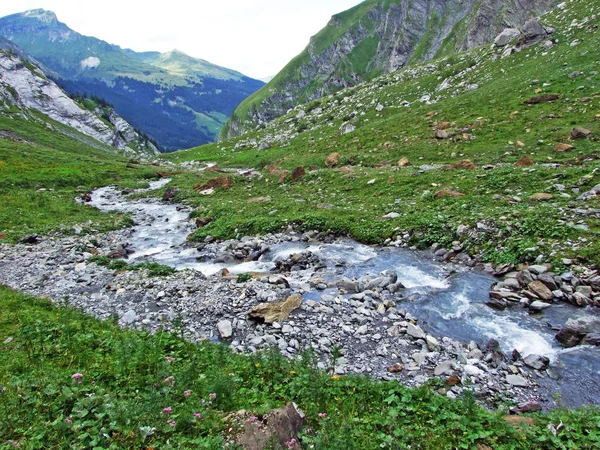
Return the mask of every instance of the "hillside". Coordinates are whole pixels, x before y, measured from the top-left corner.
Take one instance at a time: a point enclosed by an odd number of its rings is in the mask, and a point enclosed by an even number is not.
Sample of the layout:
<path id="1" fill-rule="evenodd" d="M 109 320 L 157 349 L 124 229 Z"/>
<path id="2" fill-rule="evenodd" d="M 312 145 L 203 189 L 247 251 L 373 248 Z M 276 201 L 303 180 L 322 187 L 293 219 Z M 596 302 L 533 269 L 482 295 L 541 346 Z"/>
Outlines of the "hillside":
<path id="1" fill-rule="evenodd" d="M 267 85 L 241 103 L 236 109 L 221 134 L 221 138 L 232 137 L 281 116 L 296 105 L 317 99 L 409 65 L 473 48 L 490 42 L 505 28 L 522 26 L 528 19 L 548 10 L 559 2 L 552 0 L 468 0 L 464 1 L 450 0 L 366 0 L 352 9 L 333 16 L 327 26 L 311 39 L 306 49 L 294 59 Z"/>
<path id="2" fill-rule="evenodd" d="M 4 114 L 9 118 L 16 116 L 47 123 L 48 127 L 58 132 L 70 134 L 77 138 L 82 138 L 76 131 L 91 138 L 85 140 L 92 146 L 95 140 L 105 145 L 98 147 L 113 153 L 118 149 L 125 154 L 147 157 L 156 155 L 159 151 L 147 138 L 143 137 L 124 120 L 116 114 L 110 105 L 97 103 L 89 99 L 81 99 L 82 103 L 78 104 L 73 100 L 45 75 L 39 67 L 19 49 L 6 45 L 10 50 L 0 49 L 0 100 Z M 53 120 L 67 127 L 57 128 L 51 125 Z M 35 113 L 43 113 L 41 117 Z M 22 55 L 18 57 L 16 51 Z"/>
<path id="3" fill-rule="evenodd" d="M 58 20 L 53 12 L 42 10 L 33 10 L 0 19 L 0 35 L 18 45 L 52 71 L 52 76 L 58 84 L 72 94 L 92 94 L 105 99 L 115 107 L 116 111 L 134 126 L 147 134 L 158 142 L 162 149 L 170 151 L 215 141 L 221 127 L 237 104 L 262 86 L 262 82 L 248 78 L 239 73 L 175 51 L 163 55 L 151 52 L 138 54 L 92 37 L 84 36 L 72 30 Z"/>
<path id="4" fill-rule="evenodd" d="M 439 243 L 447 247 L 459 240 L 472 254 L 481 254 L 485 262 L 516 263 L 528 260 L 552 261 L 561 265 L 564 258 L 599 264 L 597 197 L 586 193 L 599 183 L 597 162 L 598 104 L 598 66 L 593 57 L 597 30 L 591 18 L 597 5 L 574 1 L 542 17 L 543 26 L 554 27 L 556 32 L 533 46 L 516 40 L 504 46 L 487 46 L 401 70 L 298 107 L 256 131 L 234 139 L 173 155 L 172 161 L 214 161 L 223 167 L 261 167 L 265 180 L 253 183 L 235 182 L 233 188 L 205 198 L 193 190 L 188 178 L 179 182 L 183 191 L 212 219 L 209 225 L 196 231 L 197 240 L 205 236 L 228 237 L 235 233 L 260 233 L 294 224 L 308 229 L 316 227 L 349 234 L 366 242 L 398 241 L 421 246 Z M 249 203 L 251 198 L 269 198 L 263 203 Z"/>

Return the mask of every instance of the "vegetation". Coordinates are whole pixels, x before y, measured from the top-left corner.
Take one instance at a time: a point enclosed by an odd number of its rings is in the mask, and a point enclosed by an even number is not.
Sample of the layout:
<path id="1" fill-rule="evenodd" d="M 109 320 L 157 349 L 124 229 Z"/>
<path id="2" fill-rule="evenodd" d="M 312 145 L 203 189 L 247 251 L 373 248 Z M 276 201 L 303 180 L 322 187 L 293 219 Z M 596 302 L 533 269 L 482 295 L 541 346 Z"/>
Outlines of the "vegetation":
<path id="1" fill-rule="evenodd" d="M 393 382 L 375 382 L 363 377 L 333 377 L 317 369 L 312 355 L 306 352 L 301 360 L 289 361 L 270 351 L 243 357 L 220 345 L 187 343 L 161 329 L 154 334 L 121 330 L 113 323 L 97 321 L 71 309 L 51 306 L 48 302 L 18 294 L 0 286 L 0 345 L 3 353 L 0 364 L 0 448 L 119 448 L 174 448 L 222 449 L 231 439 L 232 431 L 244 427 L 232 414 L 243 409 L 259 418 L 267 411 L 293 401 L 306 413 L 308 424 L 299 438 L 303 446 L 319 449 L 372 449 L 381 448 L 452 449 L 456 448 L 535 449 L 596 448 L 600 443 L 600 412 L 595 409 L 572 411 L 556 410 L 547 415 L 534 415 L 530 426 L 513 427 L 506 422 L 502 414 L 485 412 L 468 394 L 462 401 L 453 401 L 435 393 L 438 386 L 434 384 L 411 390 Z"/>
<path id="2" fill-rule="evenodd" d="M 167 276 L 175 273 L 175 268 L 152 262 L 141 263 L 132 265 L 123 260 L 118 259 L 116 260 L 112 260 L 105 256 L 93 256 L 88 261 L 88 263 L 95 263 L 101 266 L 109 268 L 110 270 L 121 271 L 128 271 L 147 270 L 148 276 L 152 277 L 163 276 Z"/>

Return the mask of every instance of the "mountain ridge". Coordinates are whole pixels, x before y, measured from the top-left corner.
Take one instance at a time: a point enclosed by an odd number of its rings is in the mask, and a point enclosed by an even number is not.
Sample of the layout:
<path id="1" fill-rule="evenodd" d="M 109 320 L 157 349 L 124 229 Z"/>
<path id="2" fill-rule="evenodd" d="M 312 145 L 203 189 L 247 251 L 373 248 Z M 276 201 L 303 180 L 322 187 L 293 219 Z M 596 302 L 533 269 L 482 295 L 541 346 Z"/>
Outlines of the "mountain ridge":
<path id="1" fill-rule="evenodd" d="M 235 136 L 257 125 L 265 124 L 299 104 L 314 100 L 409 65 L 473 48 L 492 41 L 503 28 L 522 26 L 526 20 L 548 10 L 559 1 L 553 0 L 467 0 L 463 1 L 449 0 L 367 0 L 357 6 L 333 16 L 325 28 L 310 39 L 308 46 L 265 86 L 246 99 L 238 106 L 221 132 L 220 140 Z"/>
<path id="2" fill-rule="evenodd" d="M 37 9 L 0 18 L 0 35 L 24 49 L 48 69 L 52 78 L 71 94 L 91 93 L 108 101 L 115 106 L 117 112 L 139 129 L 153 138 L 167 151 L 182 149 L 214 141 L 226 119 L 240 102 L 264 84 L 240 73 L 176 51 L 164 53 L 152 52 L 137 53 L 99 39 L 78 33 L 60 21 L 54 12 Z"/>

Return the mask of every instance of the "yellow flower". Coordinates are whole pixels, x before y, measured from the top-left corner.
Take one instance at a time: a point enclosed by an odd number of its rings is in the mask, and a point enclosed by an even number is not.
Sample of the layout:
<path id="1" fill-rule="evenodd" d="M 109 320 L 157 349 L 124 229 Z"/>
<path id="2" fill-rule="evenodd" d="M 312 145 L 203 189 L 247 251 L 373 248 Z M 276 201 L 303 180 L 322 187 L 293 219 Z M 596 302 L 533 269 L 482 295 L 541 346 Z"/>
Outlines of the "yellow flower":
<path id="1" fill-rule="evenodd" d="M 293 370 L 291 371 L 290 372 L 291 375 L 295 375 L 297 373 Z"/>
<path id="2" fill-rule="evenodd" d="M 255 366 L 257 368 L 259 368 L 260 367 L 260 363 L 256 363 Z"/>
<path id="3" fill-rule="evenodd" d="M 339 380 L 340 380 L 340 376 L 337 375 L 333 375 L 331 378 L 336 381 Z"/>

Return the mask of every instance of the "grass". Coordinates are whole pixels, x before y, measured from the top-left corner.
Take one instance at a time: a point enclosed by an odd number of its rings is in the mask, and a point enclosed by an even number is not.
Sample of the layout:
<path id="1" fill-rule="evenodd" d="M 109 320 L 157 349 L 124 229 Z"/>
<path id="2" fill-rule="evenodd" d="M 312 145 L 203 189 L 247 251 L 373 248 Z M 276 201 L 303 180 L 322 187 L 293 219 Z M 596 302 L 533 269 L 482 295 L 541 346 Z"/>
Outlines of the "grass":
<path id="1" fill-rule="evenodd" d="M 2 354 L 0 364 L 0 448 L 44 449 L 71 448 L 184 448 L 223 449 L 232 429 L 244 425 L 231 420 L 231 414 L 243 409 L 260 418 L 267 411 L 293 401 L 305 412 L 311 432 L 306 429 L 300 437 L 303 446 L 319 449 L 364 449 L 387 448 L 439 449 L 470 448 L 487 445 L 495 449 L 535 449 L 594 448 L 600 443 L 600 415 L 597 409 L 554 411 L 547 415 L 533 415 L 533 425 L 517 428 L 506 423 L 502 414 L 486 412 L 468 395 L 456 402 L 436 393 L 442 383 L 410 390 L 394 382 L 376 382 L 363 377 L 333 377 L 317 369 L 310 351 L 301 360 L 289 361 L 271 352 L 242 356 L 221 345 L 206 343 L 198 345 L 182 341 L 176 336 L 160 330 L 154 334 L 119 329 L 115 323 L 98 321 L 71 309 L 53 306 L 49 302 L 22 295 L 0 285 L 0 347 Z M 562 420 L 563 426 L 556 437 L 547 428 L 548 424 L 558 425 Z"/>
<path id="2" fill-rule="evenodd" d="M 144 187 L 145 180 L 158 178 L 155 167 L 131 163 L 111 150 L 102 150 L 88 145 L 55 130 L 51 130 L 42 122 L 3 115 L 0 118 L 0 130 L 8 130 L 10 138 L 0 139 L 0 222 L 0 231 L 2 238 L 12 242 L 32 233 L 44 234 L 61 229 L 67 233 L 72 233 L 74 225 L 83 226 L 84 231 L 118 229 L 131 222 L 123 214 L 105 214 L 93 208 L 76 203 L 74 199 L 96 187 L 117 183 L 125 187 Z"/>

